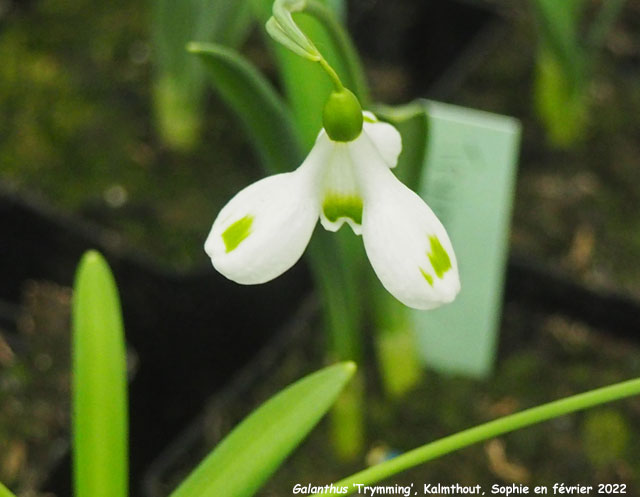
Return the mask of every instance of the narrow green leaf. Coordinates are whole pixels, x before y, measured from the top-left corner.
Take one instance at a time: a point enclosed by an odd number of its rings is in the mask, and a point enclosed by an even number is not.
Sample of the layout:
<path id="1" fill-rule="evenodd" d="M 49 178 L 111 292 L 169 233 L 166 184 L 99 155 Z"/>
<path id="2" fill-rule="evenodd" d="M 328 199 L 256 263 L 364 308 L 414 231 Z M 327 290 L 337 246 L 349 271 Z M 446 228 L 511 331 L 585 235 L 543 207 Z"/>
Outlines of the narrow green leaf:
<path id="1" fill-rule="evenodd" d="M 185 51 L 185 45 L 192 40 L 207 42 L 211 41 L 232 47 L 236 47 L 246 39 L 252 20 L 250 0 L 236 0 L 232 2 L 225 0 L 155 0 L 152 6 L 152 39 L 154 47 L 155 65 L 155 75 L 153 92 L 155 112 L 158 129 L 167 144 L 177 149 L 190 150 L 198 141 L 201 125 L 205 84 L 204 73 L 200 64 Z"/>
<path id="2" fill-rule="evenodd" d="M 265 78 L 254 67 L 235 51 L 218 45 L 206 43 L 191 43 L 188 47 L 189 51 L 198 55 L 206 67 L 208 76 L 214 87 L 221 97 L 232 109 L 241 121 L 259 154 L 265 168 L 271 173 L 291 170 L 300 164 L 302 155 L 293 122 L 288 110 Z"/>
<path id="3" fill-rule="evenodd" d="M 326 412 L 355 371 L 355 363 L 347 362 L 329 367 L 301 379 L 270 399 L 236 427 L 170 496 L 173 497 L 248 497 L 254 494 L 272 473 L 277 469 L 287 456 L 304 438 Z"/>
<path id="4" fill-rule="evenodd" d="M 75 497 L 126 497 L 128 493 L 128 426 L 126 360 L 123 327 L 118 294 L 115 282 L 107 263 L 98 252 L 90 251 L 83 256 L 78 268 L 74 289 L 72 320 L 73 330 L 73 459 Z"/>
<path id="5" fill-rule="evenodd" d="M 357 461 L 361 455 L 366 440 L 365 423 L 366 404 L 365 399 L 365 381 L 362 374 L 357 374 L 339 396 L 330 413 L 330 428 L 329 435 L 335 455 L 338 459 L 346 463 Z"/>
<path id="6" fill-rule="evenodd" d="M 1 483 L 0 484 L 0 497 L 15 497 L 15 495 Z"/>
<path id="7" fill-rule="evenodd" d="M 423 101 L 418 100 L 407 104 L 398 106 L 391 106 L 379 105 L 374 108 L 374 112 L 379 118 L 392 124 L 400 133 L 402 140 L 402 151 L 398 159 L 398 166 L 393 170 L 401 181 L 414 190 L 418 189 L 427 154 L 428 128 L 429 120 L 426 107 Z"/>
<path id="8" fill-rule="evenodd" d="M 608 0 L 603 2 L 597 15 L 590 27 L 587 39 L 588 44 L 590 49 L 594 52 L 598 51 L 602 46 L 613 25 L 618 18 L 627 0 Z"/>
<path id="9" fill-rule="evenodd" d="M 173 148 L 187 150 L 193 148 L 199 136 L 202 116 L 201 106 L 204 86 L 202 71 L 198 64 L 184 50 L 185 44 L 196 37 L 199 16 L 203 4 L 202 0 L 185 0 L 178 2 L 170 0 L 157 0 L 152 3 L 151 20 L 152 28 L 151 37 L 154 49 L 154 65 L 153 98 L 156 126 L 164 141 Z"/>
<path id="10" fill-rule="evenodd" d="M 239 46 L 246 40 L 253 22 L 251 4 L 250 0 L 201 0 L 202 7 L 197 14 L 196 24 L 197 28 L 195 40 L 213 42 L 234 48 Z M 184 49 L 184 44 L 193 38 L 185 40 L 181 48 Z"/>
<path id="11" fill-rule="evenodd" d="M 427 444 L 400 455 L 394 458 L 345 478 L 334 484 L 335 487 L 349 487 L 346 495 L 357 492 L 356 483 L 366 485 L 377 482 L 416 466 L 476 443 L 571 413 L 640 394 L 640 379 L 634 379 L 561 399 L 494 420 Z"/>
<path id="12" fill-rule="evenodd" d="M 585 0 L 567 0 L 560 2 L 556 0 L 535 0 L 534 4 L 538 18 L 541 40 L 541 48 L 552 53 L 562 67 L 568 80 L 577 85 L 584 76 L 585 53 L 579 39 L 579 25 L 584 12 Z"/>

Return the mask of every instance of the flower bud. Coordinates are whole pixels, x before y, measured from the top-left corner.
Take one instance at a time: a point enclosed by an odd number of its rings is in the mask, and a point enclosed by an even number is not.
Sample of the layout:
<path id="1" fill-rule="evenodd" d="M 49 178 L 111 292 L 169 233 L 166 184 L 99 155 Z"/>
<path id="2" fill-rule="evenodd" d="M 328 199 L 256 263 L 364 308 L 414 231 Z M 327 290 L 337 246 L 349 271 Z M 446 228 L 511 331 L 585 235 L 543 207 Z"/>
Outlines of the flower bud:
<path id="1" fill-rule="evenodd" d="M 341 90 L 332 92 L 323 109 L 323 126 L 331 140 L 341 142 L 349 142 L 355 140 L 361 133 L 363 126 L 363 120 L 362 109 L 357 98 L 352 92 L 345 88 Z"/>

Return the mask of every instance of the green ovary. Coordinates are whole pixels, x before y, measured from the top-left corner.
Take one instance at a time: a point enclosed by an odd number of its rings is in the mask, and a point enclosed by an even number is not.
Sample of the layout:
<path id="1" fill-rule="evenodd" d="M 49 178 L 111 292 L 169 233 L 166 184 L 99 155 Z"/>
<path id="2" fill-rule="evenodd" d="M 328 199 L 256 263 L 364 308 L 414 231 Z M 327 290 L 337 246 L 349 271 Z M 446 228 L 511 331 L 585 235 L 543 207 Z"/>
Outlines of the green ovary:
<path id="1" fill-rule="evenodd" d="M 438 278 L 442 279 L 445 273 L 450 270 L 452 266 L 450 258 L 448 254 L 441 244 L 436 236 L 429 236 L 430 246 L 430 252 L 427 254 L 435 273 Z"/>
<path id="2" fill-rule="evenodd" d="M 362 223 L 362 217 L 363 203 L 361 198 L 357 196 L 328 195 L 323 202 L 323 211 L 326 218 L 331 222 L 335 222 L 341 218 L 349 218 L 359 225 Z"/>
<path id="3" fill-rule="evenodd" d="M 246 215 L 229 226 L 222 234 L 222 238 L 226 249 L 226 253 L 229 253 L 239 246 L 242 241 L 250 234 L 250 230 L 253 222 L 253 217 L 249 215 Z"/>

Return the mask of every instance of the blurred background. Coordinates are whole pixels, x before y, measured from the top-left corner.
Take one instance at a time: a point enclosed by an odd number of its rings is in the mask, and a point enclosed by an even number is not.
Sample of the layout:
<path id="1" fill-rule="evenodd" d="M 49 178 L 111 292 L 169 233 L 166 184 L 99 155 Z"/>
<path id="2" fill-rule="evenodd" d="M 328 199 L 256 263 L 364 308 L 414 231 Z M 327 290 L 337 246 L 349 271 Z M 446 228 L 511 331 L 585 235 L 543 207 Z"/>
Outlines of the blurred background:
<path id="1" fill-rule="evenodd" d="M 121 286 L 126 327 L 131 345 L 133 495 L 164 495 L 228 428 L 258 401 L 323 363 L 316 303 L 304 262 L 279 280 L 260 288 L 238 288 L 215 274 L 201 246 L 218 211 L 235 192 L 264 174 L 236 119 L 215 94 L 197 82 L 195 103 L 166 97 L 165 74 L 193 71 L 163 62 L 155 30 L 162 16 L 148 3 L 117 0 L 105 3 L 82 0 L 0 0 L 0 479 L 20 495 L 68 495 L 69 372 L 68 324 L 73 268 L 83 250 L 95 245 L 107 254 Z M 359 457 L 346 463 L 333 456 L 322 425 L 276 476 L 262 495 L 287 495 L 294 483 L 329 481 L 440 436 L 565 395 L 640 376 L 640 0 L 619 1 L 619 12 L 606 12 L 605 1 L 571 0 L 572 11 L 548 9 L 548 2 L 493 0 L 384 1 L 354 0 L 345 2 L 348 28 L 362 57 L 375 100 L 395 105 L 422 97 L 516 117 L 523 127 L 501 330 L 495 372 L 486 379 L 451 377 L 424 370 L 420 382 L 401 398 L 387 399 L 375 379 L 375 366 L 362 365 L 367 377 L 367 439 Z M 509 483 L 623 483 L 640 492 L 640 399 L 632 399 L 519 432 L 455 454 L 404 475 L 396 481 L 474 484 Z M 265 45 L 261 27 L 246 22 L 239 38 L 225 41 L 236 46 L 277 84 L 274 65 Z M 196 109 L 185 129 L 167 129 L 192 107 Z M 163 13 L 165 21 L 189 27 L 188 19 Z"/>

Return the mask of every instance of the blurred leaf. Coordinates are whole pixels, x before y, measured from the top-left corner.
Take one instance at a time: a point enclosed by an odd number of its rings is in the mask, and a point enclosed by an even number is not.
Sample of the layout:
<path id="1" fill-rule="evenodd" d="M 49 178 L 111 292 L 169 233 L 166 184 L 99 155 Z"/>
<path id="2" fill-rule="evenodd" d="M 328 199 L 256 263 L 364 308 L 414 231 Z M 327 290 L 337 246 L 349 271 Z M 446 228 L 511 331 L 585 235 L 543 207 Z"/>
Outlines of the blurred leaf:
<path id="1" fill-rule="evenodd" d="M 189 51 L 198 55 L 204 64 L 214 88 L 240 119 L 259 154 L 265 168 L 271 173 L 287 171 L 298 166 L 301 161 L 300 146 L 289 111 L 266 79 L 248 62 L 237 52 L 218 45 L 203 43 L 190 43 Z"/>
<path id="2" fill-rule="evenodd" d="M 603 469 L 618 462 L 625 457 L 625 453 L 628 449 L 630 436 L 632 432 L 628 422 L 620 412 L 613 408 L 609 408 L 590 412 L 585 415 L 582 427 L 582 439 L 585 450 L 590 461 L 598 469 Z"/>
<path id="3" fill-rule="evenodd" d="M 365 444 L 365 411 L 363 407 L 365 403 L 365 386 L 362 374 L 357 374 L 337 399 L 330 414 L 330 435 L 336 457 L 343 462 L 357 461 Z"/>
<path id="4" fill-rule="evenodd" d="M 535 0 L 534 3 L 539 20 L 542 49 L 548 50 L 558 61 L 567 75 L 567 79 L 573 83 L 584 77 L 583 72 L 584 59 L 585 55 L 579 39 L 579 25 L 585 9 L 586 0 L 565 0 L 560 2 L 556 0 Z"/>
<path id="5" fill-rule="evenodd" d="M 194 146 L 199 136 L 202 116 L 204 87 L 204 76 L 202 68 L 197 61 L 186 52 L 185 47 L 189 41 L 210 41 L 234 47 L 242 43 L 247 36 L 252 19 L 249 0 L 238 0 L 231 2 L 224 0 L 158 0 L 153 2 L 152 17 L 152 37 L 156 59 L 156 75 L 154 85 L 154 100 L 157 123 L 161 133 L 169 145 L 175 148 L 188 150 Z"/>
<path id="6" fill-rule="evenodd" d="M 579 85 L 573 83 L 556 58 L 545 50 L 541 48 L 536 61 L 536 72 L 534 84 L 534 97 L 536 113 L 544 124 L 551 144 L 557 147 L 568 147 L 575 143 L 583 136 L 588 122 L 589 98 L 587 93 L 586 80 Z"/>
<path id="7" fill-rule="evenodd" d="M 0 484 L 0 497 L 15 497 L 15 495 L 1 483 Z"/>
<path id="8" fill-rule="evenodd" d="M 381 119 L 390 123 L 399 131 L 402 138 L 402 151 L 398 159 L 398 165 L 393 171 L 401 181 L 414 190 L 418 189 L 426 159 L 428 140 L 428 125 L 429 121 L 426 107 L 422 101 L 418 100 L 407 104 L 396 106 L 377 105 L 374 109 L 375 114 Z"/>
<path id="9" fill-rule="evenodd" d="M 253 22 L 251 3 L 249 0 L 236 0 L 232 1 L 224 0 L 202 0 L 203 4 L 201 13 L 196 20 L 199 21 L 196 41 L 208 41 L 215 42 L 230 47 L 237 47 L 245 41 Z"/>
<path id="10" fill-rule="evenodd" d="M 588 44 L 590 49 L 595 52 L 601 48 L 605 41 L 606 37 L 610 31 L 613 25 L 618 18 L 627 0 L 607 0 L 603 2 L 597 15 L 590 27 L 587 38 Z"/>
<path id="11" fill-rule="evenodd" d="M 248 497 L 254 494 L 266 480 L 280 465 L 287 456 L 305 437 L 330 407 L 355 371 L 355 364 L 349 362 L 331 366 L 301 379 L 270 399 L 236 427 L 190 475 L 171 495 L 171 497 Z"/>
<path id="12" fill-rule="evenodd" d="M 128 492 L 128 425 L 126 364 L 124 336 L 118 293 L 114 279 L 104 258 L 96 251 L 89 251 L 83 257 L 79 265 L 74 286 L 73 307 L 73 452 L 75 497 L 125 497 Z"/>

